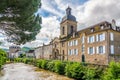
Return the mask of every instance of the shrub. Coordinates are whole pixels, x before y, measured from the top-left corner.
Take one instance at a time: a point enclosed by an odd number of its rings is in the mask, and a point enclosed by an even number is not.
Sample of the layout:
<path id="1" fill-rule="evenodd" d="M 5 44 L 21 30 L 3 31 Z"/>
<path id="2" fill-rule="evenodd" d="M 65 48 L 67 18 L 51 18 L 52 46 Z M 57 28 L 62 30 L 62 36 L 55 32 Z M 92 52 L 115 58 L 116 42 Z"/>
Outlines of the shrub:
<path id="1" fill-rule="evenodd" d="M 41 68 L 42 60 L 37 60 L 37 67 Z"/>
<path id="2" fill-rule="evenodd" d="M 94 80 L 95 74 L 95 69 L 93 68 L 85 68 L 84 74 L 85 74 L 83 77 L 84 80 Z"/>
<path id="3" fill-rule="evenodd" d="M 104 80 L 119 80 L 120 78 L 120 63 L 111 62 L 108 68 L 104 74 L 103 77 Z"/>
<path id="4" fill-rule="evenodd" d="M 102 66 L 93 66 L 95 67 L 91 66 L 85 66 L 84 74 L 85 74 L 83 77 L 84 80 L 101 80 L 101 77 L 103 73 L 104 69 L 104 67 Z"/>
<path id="5" fill-rule="evenodd" d="M 49 61 L 47 65 L 47 69 L 53 72 L 55 72 L 54 68 L 55 62 L 53 61 Z"/>
<path id="6" fill-rule="evenodd" d="M 66 73 L 64 72 L 65 64 L 64 63 L 60 61 L 56 61 L 55 64 L 54 69 L 56 73 L 62 74 Z"/>
<path id="7" fill-rule="evenodd" d="M 73 78 L 82 80 L 82 78 L 84 75 L 84 68 L 80 63 L 76 62 L 75 62 L 72 64 L 68 63 L 65 68 L 65 73 L 68 77 L 72 77 Z"/>
<path id="8" fill-rule="evenodd" d="M 41 66 L 42 67 L 40 68 L 47 69 L 47 60 L 42 60 Z"/>

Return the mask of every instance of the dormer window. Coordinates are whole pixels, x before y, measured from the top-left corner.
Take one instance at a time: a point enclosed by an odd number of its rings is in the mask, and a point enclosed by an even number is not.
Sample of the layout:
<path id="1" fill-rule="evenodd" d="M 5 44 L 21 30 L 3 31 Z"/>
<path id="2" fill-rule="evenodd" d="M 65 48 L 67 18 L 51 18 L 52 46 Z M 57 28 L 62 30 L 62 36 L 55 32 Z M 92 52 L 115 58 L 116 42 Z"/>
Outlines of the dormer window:
<path id="1" fill-rule="evenodd" d="M 94 32 L 94 28 L 91 28 L 91 32 Z"/>
<path id="2" fill-rule="evenodd" d="M 102 25 L 100 25 L 100 29 L 104 29 L 104 26 Z"/>

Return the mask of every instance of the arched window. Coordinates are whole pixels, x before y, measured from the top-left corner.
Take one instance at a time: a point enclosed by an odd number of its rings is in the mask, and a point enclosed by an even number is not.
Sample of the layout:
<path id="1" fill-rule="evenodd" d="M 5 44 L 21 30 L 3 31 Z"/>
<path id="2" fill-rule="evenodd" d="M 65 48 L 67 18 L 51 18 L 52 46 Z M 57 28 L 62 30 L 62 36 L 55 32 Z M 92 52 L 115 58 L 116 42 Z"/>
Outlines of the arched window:
<path id="1" fill-rule="evenodd" d="M 72 25 L 71 28 L 71 33 L 73 33 L 74 29 Z"/>
<path id="2" fill-rule="evenodd" d="M 62 31 L 63 36 L 65 33 L 65 28 L 63 26 Z"/>

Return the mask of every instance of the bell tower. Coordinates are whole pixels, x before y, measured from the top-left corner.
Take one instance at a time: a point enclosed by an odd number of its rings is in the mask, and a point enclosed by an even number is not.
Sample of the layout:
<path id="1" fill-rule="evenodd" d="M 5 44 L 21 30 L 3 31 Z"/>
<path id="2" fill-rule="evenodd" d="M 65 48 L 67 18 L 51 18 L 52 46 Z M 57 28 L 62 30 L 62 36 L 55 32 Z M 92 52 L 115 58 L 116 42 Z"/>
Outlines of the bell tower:
<path id="1" fill-rule="evenodd" d="M 70 34 L 72 34 L 77 31 L 77 22 L 75 16 L 74 17 L 71 13 L 71 8 L 69 6 L 66 10 L 66 14 L 62 19 L 62 20 L 60 24 L 60 37 L 62 38 L 66 37 Z"/>

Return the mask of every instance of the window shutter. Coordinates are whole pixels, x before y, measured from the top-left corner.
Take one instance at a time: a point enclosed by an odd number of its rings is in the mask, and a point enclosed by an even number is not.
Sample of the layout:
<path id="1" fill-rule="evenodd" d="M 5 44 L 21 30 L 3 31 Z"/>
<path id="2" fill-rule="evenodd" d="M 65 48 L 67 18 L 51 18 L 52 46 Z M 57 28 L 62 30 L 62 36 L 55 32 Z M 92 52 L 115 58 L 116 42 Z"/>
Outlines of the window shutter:
<path id="1" fill-rule="evenodd" d="M 77 50 L 77 56 L 78 54 L 78 48 Z"/>
<path id="2" fill-rule="evenodd" d="M 85 37 L 83 35 L 83 43 L 85 43 Z"/>
<path id="3" fill-rule="evenodd" d="M 73 43 L 71 40 L 71 45 L 72 47 Z"/>
<path id="4" fill-rule="evenodd" d="M 72 42 L 72 46 L 74 46 L 74 39 Z"/>
<path id="5" fill-rule="evenodd" d="M 70 55 L 69 50 L 68 48 L 68 55 Z"/>
<path id="6" fill-rule="evenodd" d="M 105 33 L 103 33 L 103 40 L 105 40 Z"/>
<path id="7" fill-rule="evenodd" d="M 96 47 L 97 53 L 98 55 L 99 53 L 99 47 L 98 46 Z"/>
<path id="8" fill-rule="evenodd" d="M 113 41 L 114 40 L 114 36 L 112 32 L 110 34 L 110 40 Z"/>
<path id="9" fill-rule="evenodd" d="M 89 44 L 89 37 L 87 39 Z"/>
<path id="10" fill-rule="evenodd" d="M 77 42 L 77 46 L 78 44 L 78 40 L 76 40 Z"/>
<path id="11" fill-rule="evenodd" d="M 78 40 L 76 40 L 76 45 L 78 45 Z"/>
<path id="12" fill-rule="evenodd" d="M 98 33 L 96 36 L 96 40 L 98 43 Z"/>
<path id="13" fill-rule="evenodd" d="M 93 42 L 95 42 L 95 37 L 93 35 Z"/>
<path id="14" fill-rule="evenodd" d="M 95 47 L 93 47 L 93 54 L 95 54 Z"/>
<path id="15" fill-rule="evenodd" d="M 89 46 L 88 48 L 88 55 L 89 53 Z"/>
<path id="16" fill-rule="evenodd" d="M 74 49 L 72 49 L 72 56 L 74 53 Z"/>
<path id="17" fill-rule="evenodd" d="M 103 48 L 103 53 L 107 52 L 104 50 L 106 50 L 104 45 Z"/>

